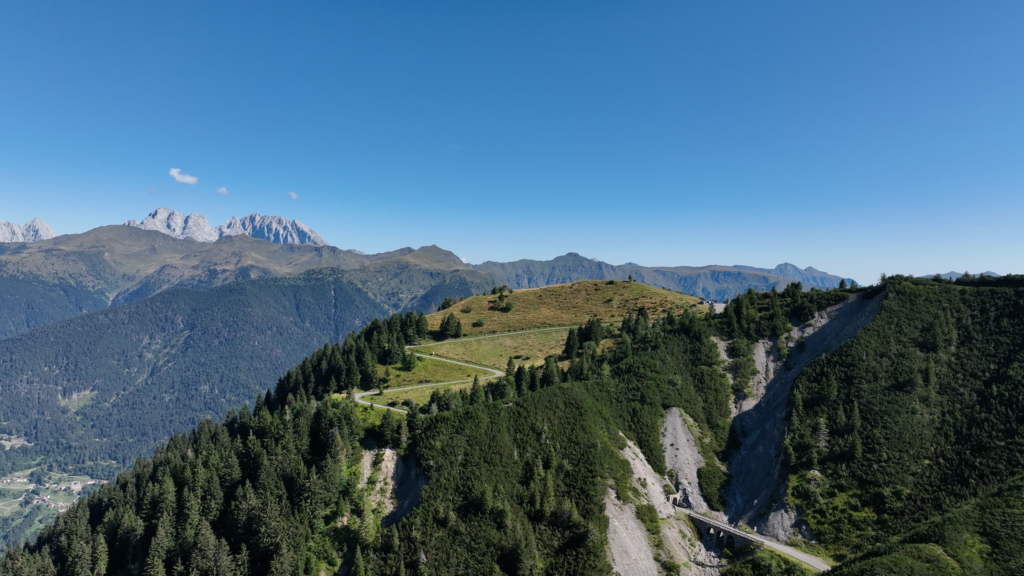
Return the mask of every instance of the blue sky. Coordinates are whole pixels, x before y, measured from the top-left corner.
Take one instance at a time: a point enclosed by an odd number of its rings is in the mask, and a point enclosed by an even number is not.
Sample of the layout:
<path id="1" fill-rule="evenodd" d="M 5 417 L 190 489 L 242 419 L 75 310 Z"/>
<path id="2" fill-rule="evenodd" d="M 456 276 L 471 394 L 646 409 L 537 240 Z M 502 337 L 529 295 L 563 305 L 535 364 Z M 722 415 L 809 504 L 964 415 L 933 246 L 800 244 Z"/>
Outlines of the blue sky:
<path id="1" fill-rule="evenodd" d="M 39 215 L 63 234 L 142 217 L 158 206 L 206 214 L 213 223 L 254 212 L 298 218 L 337 246 L 373 252 L 436 243 L 474 262 L 552 257 L 572 251 L 614 263 L 632 261 L 647 265 L 745 264 L 770 267 L 785 260 L 872 282 L 880 272 L 921 274 L 952 270 L 1024 272 L 1024 2 L 814 2 L 363 2 L 9 2 L 0 4 L 0 219 L 20 223 Z M 168 173 L 173 167 L 199 179 L 195 184 L 179 183 Z"/>

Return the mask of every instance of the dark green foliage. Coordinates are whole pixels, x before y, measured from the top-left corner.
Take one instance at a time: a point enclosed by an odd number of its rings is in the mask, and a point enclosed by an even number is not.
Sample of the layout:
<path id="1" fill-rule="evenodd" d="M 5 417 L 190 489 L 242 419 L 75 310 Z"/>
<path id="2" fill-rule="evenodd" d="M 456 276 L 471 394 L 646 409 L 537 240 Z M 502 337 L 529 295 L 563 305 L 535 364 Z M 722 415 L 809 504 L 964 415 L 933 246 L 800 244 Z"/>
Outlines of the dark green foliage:
<path id="1" fill-rule="evenodd" d="M 938 546 L 933 544 L 907 544 L 886 546 L 877 550 L 873 555 L 868 555 L 849 564 L 843 564 L 829 573 L 837 576 L 874 576 L 882 574 L 889 576 L 963 576 L 965 571 Z M 966 572 L 976 574 L 987 574 L 991 572 Z M 1020 572 L 1008 572 L 1004 574 L 1017 574 Z"/>
<path id="2" fill-rule="evenodd" d="M 59 574 L 87 574 L 105 562 L 109 574 L 173 574 L 180 565 L 188 574 L 235 574 L 240 565 L 248 568 L 242 574 L 318 574 L 322 568 L 333 572 L 339 561 L 335 551 L 353 545 L 357 536 L 334 525 L 344 512 L 364 513 L 359 502 L 351 501 L 358 478 L 344 475 L 345 468 L 359 462 L 362 432 L 353 402 L 338 400 L 313 400 L 329 393 L 327 375 L 316 372 L 305 374 L 301 366 L 280 382 L 276 394 L 258 397 L 253 413 L 231 411 L 222 425 L 205 420 L 192 433 L 175 436 L 158 448 L 152 460 L 138 460 L 133 468 L 88 498 L 80 500 L 53 525 L 43 530 L 35 544 L 13 550 L 0 559 L 0 574 L 46 574 L 45 570 L 15 571 L 17 563 L 44 565 L 49 558 Z M 338 349 L 325 346 L 302 363 L 313 367 L 326 362 Z"/>
<path id="3" fill-rule="evenodd" d="M 453 306 L 458 303 L 462 299 L 460 297 L 446 296 L 438 308 L 440 310 L 445 310 Z"/>
<path id="4" fill-rule="evenodd" d="M 876 319 L 840 350 L 805 367 L 794 387 L 788 442 L 792 457 L 791 497 L 806 510 L 806 517 L 817 537 L 837 550 L 856 551 L 910 530 L 1009 480 L 1024 468 L 1024 279 L 971 279 L 956 283 L 895 276 L 887 278 L 885 300 Z"/>
<path id="5" fill-rule="evenodd" d="M 342 336 L 384 312 L 363 291 L 340 279 L 311 276 L 238 282 L 205 291 L 169 290 L 142 301 L 64 320 L 0 341 L 0 423 L 0 432 L 23 436 L 34 445 L 0 452 L 0 475 L 29 467 L 41 456 L 53 469 L 107 478 L 172 435 L 197 424 L 206 415 L 222 414 L 244 403 L 315 348 Z M 91 390 L 96 396 L 73 413 L 61 405 L 61 399 Z"/>
<path id="6" fill-rule="evenodd" d="M 726 475 L 717 464 L 716 462 L 712 461 L 699 468 L 697 472 L 699 488 L 704 499 L 710 508 L 720 511 L 724 509 L 725 503 L 722 492 L 727 479 Z"/>
<path id="7" fill-rule="evenodd" d="M 758 374 L 753 355 L 753 347 L 749 340 L 739 337 L 729 343 L 728 350 L 729 357 L 731 358 L 730 369 L 733 375 L 733 393 L 737 398 L 748 394 L 752 378 Z"/>
<path id="8" fill-rule="evenodd" d="M 577 331 L 578 338 L 581 345 L 591 342 L 598 344 L 607 337 L 607 331 L 605 327 L 598 318 L 591 318 L 582 326 Z"/>
<path id="9" fill-rule="evenodd" d="M 81 565 L 75 558 L 97 557 L 97 533 L 108 549 L 109 573 L 184 573 L 311 574 L 332 570 L 343 560 L 363 566 L 366 574 L 491 574 L 496 566 L 505 574 L 607 574 L 604 498 L 610 484 L 625 501 L 631 498 L 631 469 L 619 452 L 626 446 L 619 429 L 635 440 L 656 468 L 665 469 L 658 433 L 665 406 L 681 406 L 711 433 L 714 445 L 723 446 L 728 423 L 728 387 L 717 365 L 717 353 L 701 317 L 691 314 L 652 322 L 641 309 L 622 338 L 633 343 L 630 351 L 597 355 L 595 342 L 587 342 L 577 360 L 588 358 L 602 367 L 594 378 L 567 382 L 552 356 L 543 368 L 517 369 L 486 388 L 476 382 L 470 391 L 435 391 L 423 411 L 412 410 L 406 421 L 386 411 L 372 433 L 379 442 L 401 448 L 406 442 L 427 479 L 418 507 L 397 525 L 381 530 L 354 488 L 355 478 L 342 474 L 345 465 L 358 462 L 360 430 L 353 403 L 324 399 L 339 382 L 348 381 L 348 369 L 387 355 L 395 328 L 400 332 L 404 317 L 372 322 L 342 344 L 325 346 L 284 375 L 273 392 L 258 396 L 253 409 L 230 414 L 223 426 L 204 421 L 194 433 L 175 437 L 150 460 L 137 462 L 134 468 L 75 508 L 27 549 L 16 549 L 0 560 L 0 575 L 17 561 L 41 573 L 73 574 Z M 652 532 L 657 526 L 656 514 L 640 507 Z M 350 526 L 338 528 L 336 519 L 349 512 Z M 47 561 L 59 569 L 46 573 Z"/>
<path id="10" fill-rule="evenodd" d="M 424 567 L 432 574 L 491 574 L 496 563 L 505 574 L 527 574 L 541 566 L 550 574 L 608 574 L 603 543 L 607 525 L 602 502 L 606 488 L 600 478 L 629 477 L 628 464 L 618 456 L 618 435 L 605 412 L 581 387 L 555 386 L 529 395 L 509 407 L 493 402 L 445 411 L 431 417 L 421 417 L 415 435 L 418 457 L 429 480 L 422 494 L 422 504 L 398 526 L 398 550 L 382 546 L 365 555 L 371 574 L 393 574 L 398 563 L 404 563 L 407 569 L 415 569 L 417 558 L 425 559 Z"/>
<path id="11" fill-rule="evenodd" d="M 419 358 L 413 350 L 407 350 L 402 354 L 401 369 L 407 372 L 411 372 L 415 368 L 419 361 Z"/>
<path id="12" fill-rule="evenodd" d="M 992 492 L 940 517 L 923 524 L 896 540 L 876 547 L 840 567 L 836 573 L 842 576 L 854 576 L 869 575 L 884 571 L 891 574 L 961 574 L 1014 575 L 1024 573 L 1024 549 L 1019 544 L 1020 535 L 1024 533 L 1024 477 L 1017 477 Z"/>
<path id="13" fill-rule="evenodd" d="M 0 339 L 86 312 L 91 312 L 108 308 L 108 303 L 102 293 L 97 293 L 75 285 L 57 285 L 39 280 L 22 278 L 11 275 L 0 265 L 0 317 Z"/>
<path id="14" fill-rule="evenodd" d="M 723 313 L 716 316 L 716 324 L 720 333 L 729 338 L 743 338 L 750 341 L 755 341 L 762 338 L 783 336 L 790 328 L 790 321 L 803 322 L 810 320 L 818 310 L 826 308 L 849 298 L 851 292 L 835 290 L 823 291 L 813 288 L 807 292 L 803 292 L 800 282 L 790 283 L 782 292 L 776 292 L 774 288 L 769 292 L 755 292 L 752 288 L 734 298 L 727 304 Z"/>
<path id="15" fill-rule="evenodd" d="M 563 356 L 570 359 L 575 358 L 580 349 L 580 341 L 578 337 L 577 330 L 574 328 L 570 328 L 567 337 L 565 346 L 563 352 Z"/>
<path id="16" fill-rule="evenodd" d="M 770 550 L 766 549 L 759 545 L 755 545 L 738 550 L 733 554 L 741 559 L 730 564 L 721 572 L 721 576 L 809 576 L 815 572 L 805 568 L 800 564 Z"/>
<path id="17" fill-rule="evenodd" d="M 562 372 L 558 365 L 554 356 L 550 356 L 545 359 L 544 367 L 540 382 L 541 387 L 546 388 L 561 383 L 562 379 Z"/>
<path id="18" fill-rule="evenodd" d="M 653 535 L 660 535 L 661 531 L 659 521 L 659 517 L 656 509 L 653 505 L 647 504 L 636 504 L 636 515 L 649 533 Z"/>
<path id="19" fill-rule="evenodd" d="M 586 349 L 586 344 L 592 343 L 590 356 L 589 360 L 593 360 L 593 357 L 596 353 L 597 347 L 606 335 L 606 330 L 598 318 L 592 318 L 583 325 L 578 328 L 570 328 L 562 355 L 570 359 L 576 358 L 578 354 Z M 574 380 L 590 379 L 591 375 L 588 369 L 583 376 L 575 375 Z"/>
<path id="20" fill-rule="evenodd" d="M 452 312 L 443 318 L 438 333 L 439 339 L 458 338 L 462 336 L 462 327 L 461 322 Z"/>

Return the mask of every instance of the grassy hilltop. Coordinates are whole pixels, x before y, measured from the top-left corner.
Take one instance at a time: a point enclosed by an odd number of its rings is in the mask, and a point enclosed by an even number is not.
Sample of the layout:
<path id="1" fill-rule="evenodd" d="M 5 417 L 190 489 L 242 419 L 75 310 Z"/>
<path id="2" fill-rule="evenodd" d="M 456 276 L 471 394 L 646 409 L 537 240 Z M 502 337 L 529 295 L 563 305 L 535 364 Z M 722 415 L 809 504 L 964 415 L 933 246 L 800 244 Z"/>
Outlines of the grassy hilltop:
<path id="1" fill-rule="evenodd" d="M 580 325 L 595 316 L 604 322 L 619 322 L 631 311 L 645 306 L 653 316 L 660 316 L 671 310 L 675 315 L 695 306 L 699 300 L 692 296 L 636 282 L 613 281 L 582 281 L 533 289 L 516 290 L 505 296 L 505 302 L 513 304 L 510 311 L 502 311 L 498 294 L 477 295 L 461 301 L 450 308 L 427 316 L 431 330 L 438 330 L 444 317 L 453 313 L 462 323 L 464 336 L 472 336 L 541 328 Z"/>

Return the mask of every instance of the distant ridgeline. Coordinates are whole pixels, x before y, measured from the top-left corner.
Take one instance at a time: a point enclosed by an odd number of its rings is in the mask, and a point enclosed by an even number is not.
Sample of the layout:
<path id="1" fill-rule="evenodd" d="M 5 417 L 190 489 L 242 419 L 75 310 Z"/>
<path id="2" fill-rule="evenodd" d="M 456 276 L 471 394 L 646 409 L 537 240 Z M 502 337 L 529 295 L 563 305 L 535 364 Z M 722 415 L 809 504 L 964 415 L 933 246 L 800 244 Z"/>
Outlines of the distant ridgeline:
<path id="1" fill-rule="evenodd" d="M 838 287 L 841 281 L 850 286 L 853 280 L 825 273 L 810 267 L 802 270 L 791 264 L 782 264 L 773 269 L 758 268 L 747 266 L 679 266 L 647 267 L 629 263 L 619 266 L 584 257 L 574 252 L 547 261 L 521 260 L 507 263 L 489 262 L 473 266 L 478 270 L 492 274 L 498 281 L 516 289 L 533 288 L 582 280 L 626 280 L 630 278 L 648 284 L 702 297 L 723 301 L 751 288 L 761 293 L 775 288 L 781 290 L 794 281 L 801 282 L 805 290 L 814 287 L 825 289 Z"/>
<path id="2" fill-rule="evenodd" d="M 403 344 L 427 335 L 427 324 L 421 315 L 401 314 L 373 322 L 340 343 L 319 348 L 250 406 L 230 412 L 222 424 L 204 422 L 192 433 L 177 435 L 146 459 L 76 505 L 32 544 L 12 548 L 0 561 L 0 574 L 333 574 L 343 562 L 355 574 L 609 574 L 604 499 L 610 485 L 623 502 L 635 501 L 630 465 L 619 455 L 627 437 L 635 442 L 658 474 L 667 472 L 659 434 L 666 407 L 682 407 L 694 422 L 707 463 L 701 470 L 701 488 L 714 499 L 725 478 L 715 459 L 727 446 L 732 395 L 711 335 L 722 329 L 745 330 L 796 310 L 808 300 L 799 289 L 788 293 L 746 294 L 731 314 L 712 319 L 694 311 L 654 318 L 645 308 L 628 315 L 617 331 L 592 321 L 569 333 L 563 355 L 528 369 L 509 360 L 506 376 L 472 389 L 439 394 L 401 419 L 388 410 L 378 422 L 364 417 L 371 413 L 334 392 L 377 386 L 380 366 L 410 361 Z M 401 522 L 388 521 L 360 484 L 361 444 L 367 437 L 412 456 L 426 477 L 419 504 Z M 817 304 L 848 297 L 849 292 L 834 292 Z M 555 361 L 569 362 L 564 371 Z M 612 346 L 599 346 L 609 336 Z"/>

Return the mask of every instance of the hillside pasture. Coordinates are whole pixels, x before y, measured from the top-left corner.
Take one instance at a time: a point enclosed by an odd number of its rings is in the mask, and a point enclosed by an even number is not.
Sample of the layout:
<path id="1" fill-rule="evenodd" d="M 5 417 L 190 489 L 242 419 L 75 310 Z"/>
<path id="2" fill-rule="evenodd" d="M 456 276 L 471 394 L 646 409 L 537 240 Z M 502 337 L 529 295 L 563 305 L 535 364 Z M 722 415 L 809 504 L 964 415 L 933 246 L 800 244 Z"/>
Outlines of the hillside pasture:
<path id="1" fill-rule="evenodd" d="M 620 322 L 628 313 L 644 306 L 652 316 L 661 316 L 669 311 L 678 314 L 697 305 L 698 299 L 689 295 L 636 282 L 610 281 L 579 281 L 574 283 L 519 290 L 504 297 L 515 306 L 508 313 L 500 310 L 499 295 L 479 295 L 468 298 L 447 309 L 428 316 L 430 330 L 437 331 L 444 317 L 453 312 L 461 322 L 464 335 L 472 336 L 550 327 L 578 325 L 595 316 L 605 323 Z"/>
<path id="2" fill-rule="evenodd" d="M 414 347 L 415 352 L 425 355 L 433 354 L 461 361 L 475 363 L 504 370 L 509 357 L 513 357 L 516 364 L 531 365 L 543 364 L 546 356 L 562 354 L 569 329 L 551 329 L 553 330 L 534 331 L 515 334 L 490 336 L 473 339 L 461 339 L 451 340 L 436 344 Z"/>
<path id="3" fill-rule="evenodd" d="M 409 372 L 403 371 L 398 365 L 389 367 L 390 373 L 389 388 L 395 388 L 411 386 L 420 384 L 437 383 L 466 379 L 471 379 L 475 376 L 482 378 L 490 375 L 489 371 L 483 369 L 460 365 L 447 362 L 433 361 L 421 358 L 414 369 Z M 383 376 L 386 368 L 378 365 L 378 375 Z M 366 396 L 368 402 L 372 396 Z"/>

